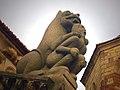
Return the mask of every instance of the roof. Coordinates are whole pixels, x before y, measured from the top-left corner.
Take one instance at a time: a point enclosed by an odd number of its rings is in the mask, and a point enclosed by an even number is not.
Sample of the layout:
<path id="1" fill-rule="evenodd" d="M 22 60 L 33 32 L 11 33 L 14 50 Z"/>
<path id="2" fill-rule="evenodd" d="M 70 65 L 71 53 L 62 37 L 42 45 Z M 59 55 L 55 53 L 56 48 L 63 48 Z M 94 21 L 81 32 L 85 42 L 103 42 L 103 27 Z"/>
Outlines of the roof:
<path id="1" fill-rule="evenodd" d="M 29 51 L 23 43 L 17 38 L 15 34 L 13 34 L 13 33 L 0 19 L 0 31 L 13 43 L 20 52 L 24 55 L 29 52 Z"/>
<path id="2" fill-rule="evenodd" d="M 100 52 L 100 51 L 104 50 L 101 48 L 106 46 L 106 49 L 111 48 L 110 45 L 111 44 L 115 44 L 116 41 L 118 45 L 119 44 L 120 46 L 120 35 L 119 35 L 115 38 L 113 38 L 113 39 L 102 43 L 96 44 L 96 47 L 92 55 L 87 67 L 85 70 L 85 71 L 80 81 L 83 83 L 84 86 L 86 82 L 87 81 L 90 74 L 91 74 L 92 70 L 93 69 L 98 57 L 95 56 L 99 56 Z M 114 47 L 113 45 L 112 47 Z M 104 47 L 104 49 L 105 49 L 105 48 Z"/>

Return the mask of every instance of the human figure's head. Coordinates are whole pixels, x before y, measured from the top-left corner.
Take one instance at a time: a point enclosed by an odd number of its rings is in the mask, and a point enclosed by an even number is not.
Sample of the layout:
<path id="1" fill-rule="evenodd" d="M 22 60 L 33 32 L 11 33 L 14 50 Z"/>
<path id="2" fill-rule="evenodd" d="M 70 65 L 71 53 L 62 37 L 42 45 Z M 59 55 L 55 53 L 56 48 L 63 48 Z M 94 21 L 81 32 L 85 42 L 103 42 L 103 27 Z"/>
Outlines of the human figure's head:
<path id="1" fill-rule="evenodd" d="M 88 40 L 84 37 L 86 36 L 86 31 L 83 25 L 79 24 L 74 24 L 72 28 L 72 32 L 76 32 L 78 35 L 78 37 L 83 38 L 85 42 L 85 46 L 86 45 L 88 44 Z"/>
<path id="2" fill-rule="evenodd" d="M 72 32 L 78 32 L 76 33 L 81 34 L 79 35 L 84 37 L 86 35 L 86 31 L 83 25 L 79 24 L 74 24 L 72 28 Z"/>

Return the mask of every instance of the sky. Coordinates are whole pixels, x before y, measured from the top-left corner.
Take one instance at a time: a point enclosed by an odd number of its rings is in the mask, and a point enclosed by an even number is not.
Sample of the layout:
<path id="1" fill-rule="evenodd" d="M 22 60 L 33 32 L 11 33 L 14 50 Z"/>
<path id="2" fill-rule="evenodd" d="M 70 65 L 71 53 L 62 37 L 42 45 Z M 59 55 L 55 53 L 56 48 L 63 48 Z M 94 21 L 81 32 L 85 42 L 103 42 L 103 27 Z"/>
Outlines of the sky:
<path id="1" fill-rule="evenodd" d="M 74 13 L 78 13 L 80 14 L 80 18 L 82 22 L 82 23 L 86 29 L 86 37 L 89 41 L 89 45 L 87 47 L 87 52 L 85 56 L 86 57 L 86 61 L 89 62 L 91 56 L 95 48 L 96 44 L 112 39 L 116 37 L 120 34 L 120 0 L 0 0 L 0 18 L 14 33 L 27 47 L 27 48 L 31 50 L 37 48 L 37 47 L 41 40 L 47 27 L 54 18 L 59 10 L 64 11 L 69 10 Z M 85 90 L 84 86 L 81 84 L 80 80 L 82 76 L 85 69 L 84 69 L 77 75 L 78 79 L 77 81 L 78 85 L 78 89 L 76 90 Z"/>

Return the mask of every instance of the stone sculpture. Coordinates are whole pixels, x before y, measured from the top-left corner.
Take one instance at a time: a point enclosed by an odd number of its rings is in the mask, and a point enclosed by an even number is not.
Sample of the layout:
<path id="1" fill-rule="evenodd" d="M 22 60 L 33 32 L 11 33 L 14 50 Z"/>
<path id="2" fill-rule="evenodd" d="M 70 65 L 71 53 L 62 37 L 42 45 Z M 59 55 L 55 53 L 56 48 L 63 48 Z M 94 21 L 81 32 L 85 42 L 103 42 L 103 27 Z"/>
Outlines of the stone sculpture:
<path id="1" fill-rule="evenodd" d="M 27 54 L 18 62 L 17 67 L 17 73 L 20 74 L 40 75 L 46 75 L 48 76 L 52 74 L 58 73 L 59 71 L 66 70 L 67 74 L 69 72 L 75 79 L 75 75 L 84 67 L 85 67 L 86 63 L 84 56 L 84 55 L 86 52 L 86 45 L 88 44 L 88 40 L 85 37 L 85 32 L 86 34 L 85 28 L 81 25 L 81 21 L 78 14 L 71 13 L 70 11 L 64 11 L 66 12 L 59 11 L 55 18 L 48 27 L 44 35 L 42 40 L 37 49 L 32 50 L 31 52 Z M 52 77 L 51 75 L 50 77 Z"/>
<path id="2" fill-rule="evenodd" d="M 57 42 L 53 43 L 53 45 L 57 45 L 58 46 L 52 53 L 48 55 L 46 63 L 49 68 L 59 66 L 65 66 L 69 67 L 71 73 L 77 74 L 86 64 L 85 60 L 84 55 L 86 51 L 86 46 L 84 46 L 88 44 L 88 40 L 86 39 L 85 38 L 85 34 L 86 32 L 83 26 L 79 24 L 74 24 L 72 28 L 71 32 L 65 35 L 64 35 L 57 40 Z"/>

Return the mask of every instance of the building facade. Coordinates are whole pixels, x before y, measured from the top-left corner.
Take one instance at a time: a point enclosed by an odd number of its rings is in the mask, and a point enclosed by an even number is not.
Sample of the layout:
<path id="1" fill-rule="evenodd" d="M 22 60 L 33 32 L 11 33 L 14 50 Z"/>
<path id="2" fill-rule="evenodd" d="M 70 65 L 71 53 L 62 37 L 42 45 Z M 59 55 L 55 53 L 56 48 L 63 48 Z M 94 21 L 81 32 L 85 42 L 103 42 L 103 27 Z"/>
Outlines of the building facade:
<path id="1" fill-rule="evenodd" d="M 84 73 L 82 78 L 81 81 L 84 85 L 86 89 L 87 90 L 120 90 L 120 34 L 119 36 L 111 40 L 107 41 L 103 43 L 97 44 L 93 54 Z"/>
<path id="2" fill-rule="evenodd" d="M 0 19 L 0 71 L 5 71 L 15 73 L 16 71 L 16 65 L 18 61 L 22 56 L 29 52 L 29 51 L 22 43 L 13 33 Z"/>

